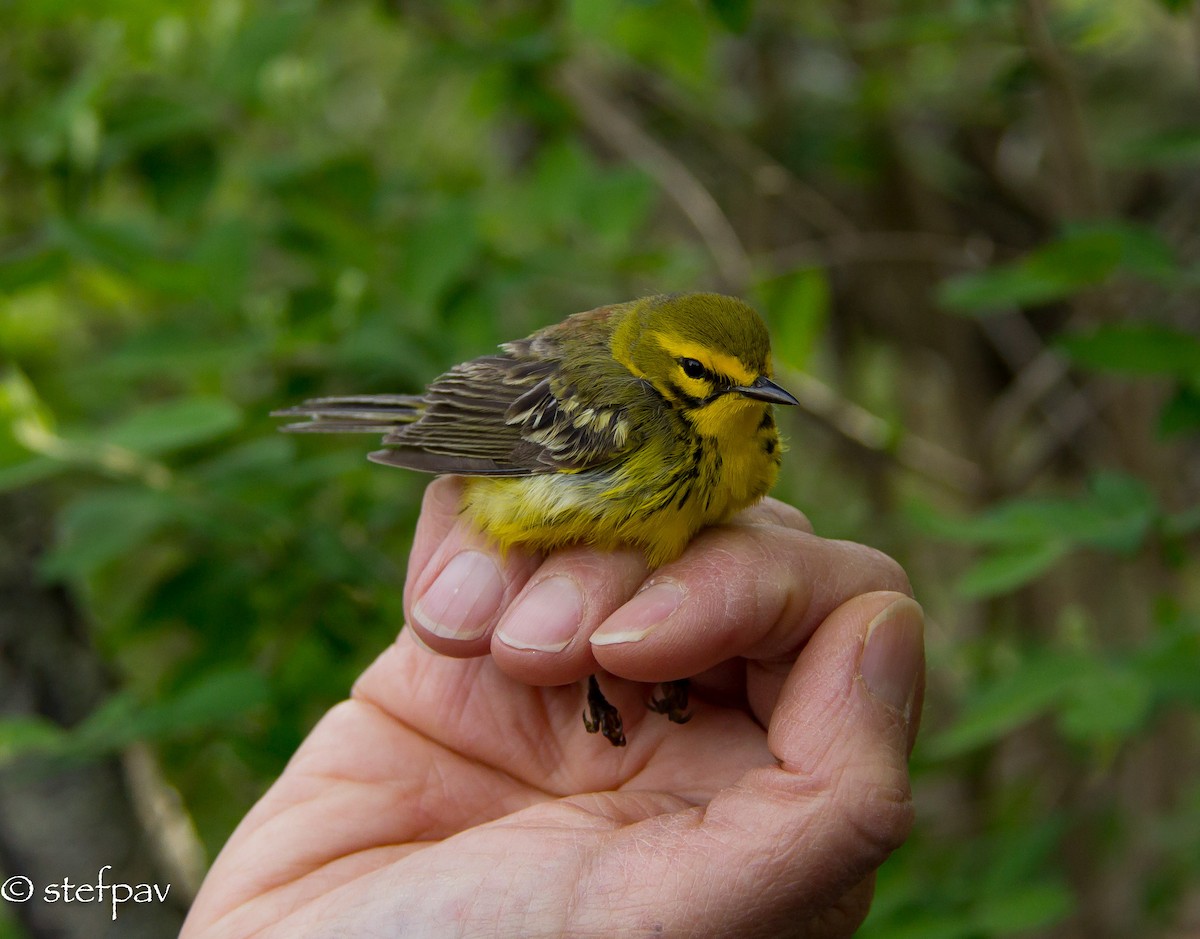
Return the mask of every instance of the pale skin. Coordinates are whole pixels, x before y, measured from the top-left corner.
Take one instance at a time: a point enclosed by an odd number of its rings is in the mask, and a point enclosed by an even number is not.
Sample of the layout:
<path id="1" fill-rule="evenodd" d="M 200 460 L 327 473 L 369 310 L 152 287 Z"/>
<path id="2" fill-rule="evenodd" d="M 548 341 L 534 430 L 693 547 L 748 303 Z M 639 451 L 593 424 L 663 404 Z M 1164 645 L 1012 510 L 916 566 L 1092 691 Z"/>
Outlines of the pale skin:
<path id="1" fill-rule="evenodd" d="M 872 548 L 817 538 L 800 512 L 771 499 L 698 536 L 679 559 L 650 574 L 638 553 L 569 548 L 546 556 L 514 550 L 502 555 L 456 513 L 461 482 L 438 478 L 427 491 L 405 586 L 408 625 L 310 735 L 272 788 L 244 819 L 209 872 L 182 937 L 485 936 L 850 936 L 867 913 L 876 868 L 905 839 L 913 819 L 906 761 L 916 734 L 924 681 L 921 612 L 898 565 Z M 582 728 L 583 677 L 598 670 L 606 696 L 623 714 L 629 746 L 617 748 Z M 691 675 L 693 718 L 681 726 L 643 708 L 652 683 Z"/>

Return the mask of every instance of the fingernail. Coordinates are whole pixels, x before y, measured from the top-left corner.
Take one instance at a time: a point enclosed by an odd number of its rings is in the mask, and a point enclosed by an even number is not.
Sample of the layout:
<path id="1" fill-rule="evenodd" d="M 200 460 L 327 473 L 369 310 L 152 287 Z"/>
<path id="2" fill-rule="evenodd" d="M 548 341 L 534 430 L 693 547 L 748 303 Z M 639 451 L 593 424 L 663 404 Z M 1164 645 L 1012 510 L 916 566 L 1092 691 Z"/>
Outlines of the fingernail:
<path id="1" fill-rule="evenodd" d="M 442 638 L 463 641 L 477 639 L 485 634 L 497 612 L 503 597 L 504 586 L 498 567 L 490 557 L 478 551 L 463 551 L 451 560 L 412 608 L 412 617 L 428 631 Z"/>
<path id="2" fill-rule="evenodd" d="M 590 640 L 593 645 L 608 645 L 639 641 L 674 613 L 683 601 L 684 593 L 678 585 L 669 581 L 662 581 L 651 586 L 636 595 L 594 633 Z"/>
<path id="3" fill-rule="evenodd" d="M 579 587 L 570 577 L 556 574 L 532 586 L 528 592 L 506 616 L 497 630 L 497 635 L 505 644 L 517 649 L 547 652 L 558 652 L 564 649 L 576 635 L 582 621 L 583 604 Z"/>
<path id="4" fill-rule="evenodd" d="M 907 721 L 911 719 L 911 714 L 924 653 L 923 641 L 924 623 L 923 610 L 916 601 L 906 597 L 895 601 L 874 617 L 868 625 L 860 667 L 860 671 L 867 689 L 872 696 L 901 712 Z"/>

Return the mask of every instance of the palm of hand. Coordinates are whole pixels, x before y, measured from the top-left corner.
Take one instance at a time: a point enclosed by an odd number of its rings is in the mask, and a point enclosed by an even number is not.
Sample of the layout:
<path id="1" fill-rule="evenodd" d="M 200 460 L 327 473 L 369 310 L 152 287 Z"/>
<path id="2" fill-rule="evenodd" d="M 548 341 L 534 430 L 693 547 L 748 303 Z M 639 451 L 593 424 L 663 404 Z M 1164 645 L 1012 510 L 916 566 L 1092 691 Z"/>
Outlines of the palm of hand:
<path id="1" fill-rule="evenodd" d="M 387 935 L 607 935 L 626 933 L 849 936 L 866 911 L 874 868 L 906 833 L 911 813 L 904 764 L 914 731 L 900 709 L 880 703 L 862 686 L 863 631 L 882 611 L 916 606 L 891 594 L 860 594 L 858 577 L 824 597 L 813 595 L 803 610 L 788 608 L 737 656 L 717 657 L 694 684 L 695 717 L 682 727 L 643 710 L 649 684 L 605 678 L 605 692 L 625 717 L 630 746 L 617 750 L 582 728 L 583 694 L 578 684 L 534 688 L 507 675 L 504 655 L 456 659 L 430 653 L 407 630 L 359 680 L 351 698 L 325 716 L 277 783 L 235 832 L 203 892 L 183 935 L 357 935 L 380 929 Z M 870 586 L 894 586 L 873 562 L 862 575 Z M 413 566 L 441 549 L 422 550 L 419 538 Z M 447 524 L 430 545 L 457 538 Z M 630 652 L 617 645 L 593 650 L 600 656 Z M 745 537 L 735 525 L 723 537 Z"/>

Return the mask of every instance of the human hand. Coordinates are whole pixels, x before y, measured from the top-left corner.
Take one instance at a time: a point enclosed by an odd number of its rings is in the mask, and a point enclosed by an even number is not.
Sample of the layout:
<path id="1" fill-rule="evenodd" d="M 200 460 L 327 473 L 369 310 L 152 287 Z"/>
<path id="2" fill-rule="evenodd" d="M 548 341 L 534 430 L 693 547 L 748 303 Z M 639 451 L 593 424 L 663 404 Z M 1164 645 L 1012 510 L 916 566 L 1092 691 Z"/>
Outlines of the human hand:
<path id="1" fill-rule="evenodd" d="M 916 734 L 924 681 L 921 612 L 898 565 L 871 548 L 814 537 L 800 512 L 770 499 L 697 536 L 682 557 L 649 575 L 639 553 L 569 548 L 546 557 L 513 551 L 502 557 L 457 517 L 460 481 L 439 478 L 428 489 L 406 580 L 407 627 L 360 679 L 351 696 L 320 721 L 276 783 L 243 821 L 217 860 L 191 912 L 182 937 L 303 936 L 606 936 L 629 934 L 848 937 L 866 915 L 876 868 L 909 832 L 912 814 L 906 763 Z M 605 694 L 623 714 L 629 744 L 620 750 L 583 730 L 581 678 L 602 668 Z M 642 707 L 653 683 L 692 675 L 692 720 L 677 726 Z"/>

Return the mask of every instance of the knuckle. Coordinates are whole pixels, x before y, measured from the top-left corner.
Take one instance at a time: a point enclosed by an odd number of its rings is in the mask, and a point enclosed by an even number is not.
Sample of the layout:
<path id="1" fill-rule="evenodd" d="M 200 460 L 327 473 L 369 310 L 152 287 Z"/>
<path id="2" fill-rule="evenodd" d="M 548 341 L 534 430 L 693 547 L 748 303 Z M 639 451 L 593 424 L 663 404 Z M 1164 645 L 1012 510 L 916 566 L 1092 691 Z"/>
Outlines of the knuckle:
<path id="1" fill-rule="evenodd" d="M 901 564 L 883 551 L 873 547 L 857 543 L 847 542 L 858 557 L 858 566 L 868 581 L 872 590 L 887 590 L 905 594 L 911 597 L 913 593 L 909 577 Z"/>
<path id="2" fill-rule="evenodd" d="M 773 498 L 767 497 L 740 512 L 733 520 L 733 524 L 739 524 L 748 526 L 763 525 L 812 533 L 814 528 L 807 516 L 799 509 L 789 504 Z"/>
<path id="3" fill-rule="evenodd" d="M 762 504 L 778 524 L 784 527 L 801 531 L 807 533 L 813 533 L 813 527 L 807 515 L 799 509 L 789 504 L 773 498 L 768 498 L 763 500 Z"/>
<path id="4" fill-rule="evenodd" d="M 422 498 L 422 514 L 432 511 L 451 512 L 456 512 L 462 488 L 461 480 L 455 477 L 447 476 L 438 476 L 427 485 Z"/>
<path id="5" fill-rule="evenodd" d="M 842 775 L 835 780 L 830 799 L 842 826 L 861 847 L 864 854 L 881 861 L 904 842 L 913 827 L 915 811 L 906 773 L 886 768 L 880 768 L 864 774 L 860 769 Z"/>

